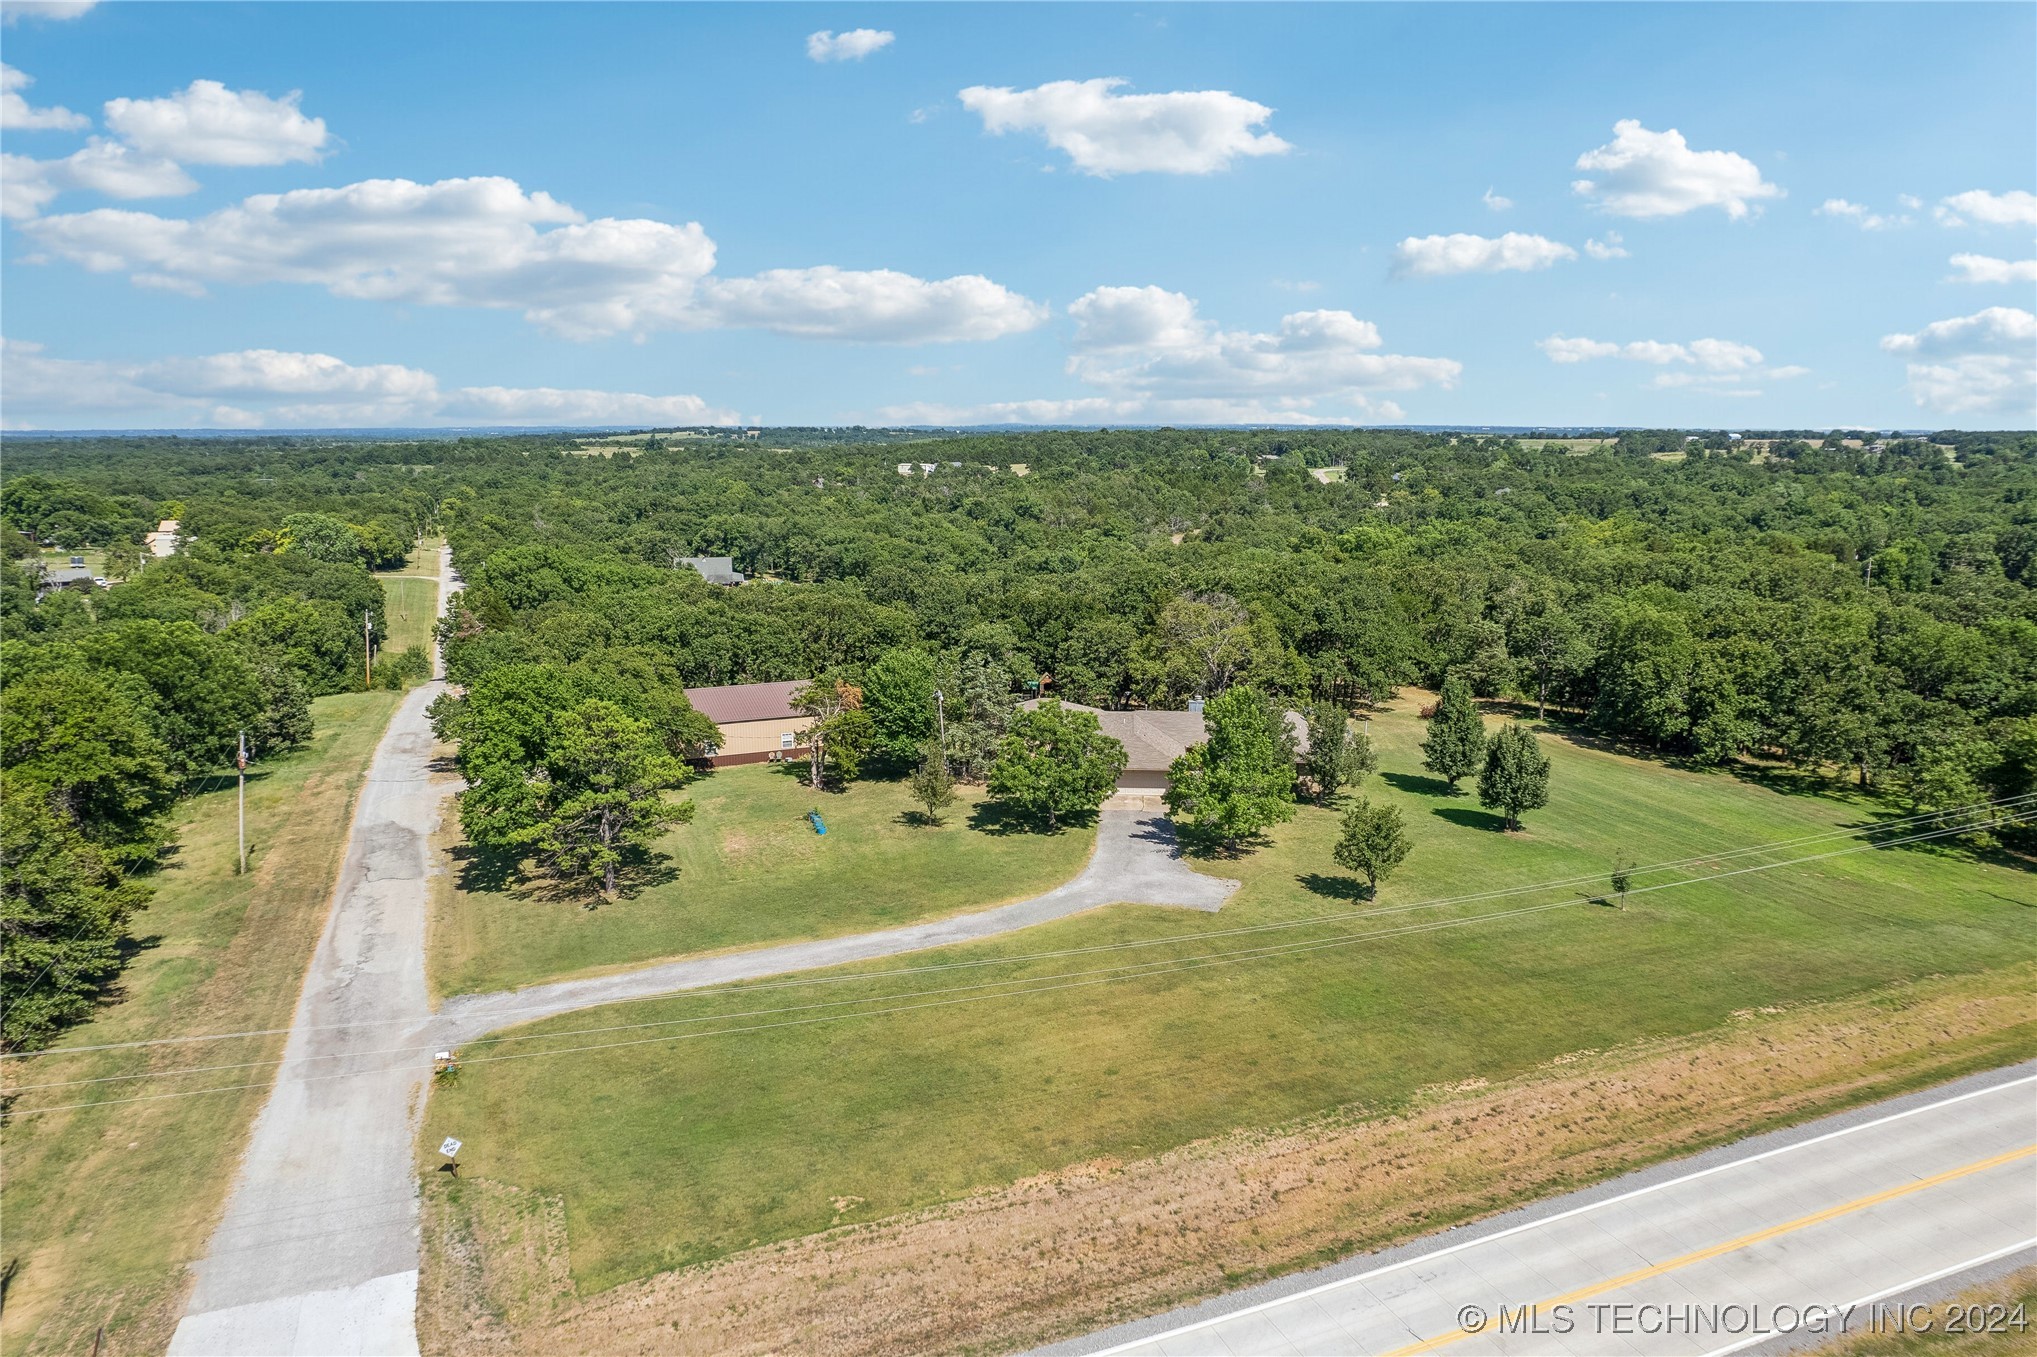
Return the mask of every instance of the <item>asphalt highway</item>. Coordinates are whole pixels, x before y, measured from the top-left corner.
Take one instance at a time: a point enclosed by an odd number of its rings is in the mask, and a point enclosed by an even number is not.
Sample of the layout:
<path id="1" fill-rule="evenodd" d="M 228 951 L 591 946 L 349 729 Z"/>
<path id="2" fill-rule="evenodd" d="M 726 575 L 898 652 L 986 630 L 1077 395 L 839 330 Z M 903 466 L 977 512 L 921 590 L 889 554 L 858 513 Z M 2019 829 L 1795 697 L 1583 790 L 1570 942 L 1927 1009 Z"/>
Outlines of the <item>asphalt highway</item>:
<path id="1" fill-rule="evenodd" d="M 2037 1258 L 2037 1062 L 1724 1148 L 1381 1254 L 1352 1260 L 1063 1345 L 1054 1351 L 1124 1354 L 1593 1354 L 1717 1354 L 1798 1349 L 1893 1321 L 1890 1306 L 1948 1292 L 1977 1276 Z"/>

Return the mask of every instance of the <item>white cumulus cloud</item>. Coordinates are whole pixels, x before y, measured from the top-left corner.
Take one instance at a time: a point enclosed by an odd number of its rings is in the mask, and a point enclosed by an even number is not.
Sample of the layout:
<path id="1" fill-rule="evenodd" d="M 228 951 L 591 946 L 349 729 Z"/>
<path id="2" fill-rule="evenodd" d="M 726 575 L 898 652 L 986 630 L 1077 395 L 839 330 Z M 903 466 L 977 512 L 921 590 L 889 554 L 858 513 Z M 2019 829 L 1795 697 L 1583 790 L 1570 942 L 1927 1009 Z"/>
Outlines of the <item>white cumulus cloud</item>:
<path id="1" fill-rule="evenodd" d="M 1639 339 L 1622 344 L 1579 337 L 1573 338 L 1555 335 L 1536 343 L 1554 362 L 1570 364 L 1601 358 L 1615 357 L 1654 365 L 1685 364 L 1709 372 L 1738 372 L 1756 368 L 1764 361 L 1761 351 L 1752 346 L 1710 337 L 1681 343 Z"/>
<path id="2" fill-rule="evenodd" d="M 777 270 L 748 279 L 712 278 L 716 247 L 699 223 L 674 224 L 648 219 L 587 218 L 566 204 L 503 177 L 418 182 L 396 179 L 256 196 L 198 218 L 182 219 L 111 209 L 42 217 L 22 227 L 48 252 L 95 272 L 125 272 L 146 285 L 191 289 L 224 284 L 291 283 L 322 287 L 337 296 L 421 305 L 519 310 L 532 323 L 570 339 L 735 325 L 810 336 L 908 343 L 994 337 L 1040 324 L 1042 308 L 990 281 L 973 275 L 929 282 L 891 271 L 862 272 L 829 268 Z"/>
<path id="3" fill-rule="evenodd" d="M 1630 252 L 1624 247 L 1622 234 L 1616 231 L 1609 230 L 1604 233 L 1604 239 L 1587 239 L 1584 248 L 1587 255 L 1594 259 L 1603 261 L 1630 257 Z"/>
<path id="4" fill-rule="evenodd" d="M 1047 309 L 978 274 L 931 281 L 890 270 L 856 271 L 825 267 L 770 270 L 752 277 L 707 280 L 703 299 L 717 324 L 813 337 L 898 343 L 993 339 L 1032 328 L 1046 320 Z"/>
<path id="5" fill-rule="evenodd" d="M 438 420 L 453 422 L 540 424 L 591 424 L 726 425 L 738 422 L 734 412 L 715 407 L 696 395 L 658 396 L 602 390 L 487 386 L 455 388 L 433 412 Z"/>
<path id="6" fill-rule="evenodd" d="M 295 91 L 278 98 L 252 90 L 234 91 L 217 81 L 200 79 L 173 95 L 151 99 L 115 98 L 104 104 L 105 125 L 140 152 L 184 163 L 244 167 L 318 161 L 329 137 L 324 119 L 306 117 L 298 106 L 302 95 Z"/>
<path id="7" fill-rule="evenodd" d="M 1884 351 L 1895 354 L 1928 356 L 1992 350 L 2001 347 L 2037 343 L 2037 315 L 2019 308 L 1994 305 L 1968 316 L 1934 322 L 1913 333 L 1892 333 L 1882 339 L 1881 346 Z"/>
<path id="8" fill-rule="evenodd" d="M 1935 363 L 1912 363 L 1907 365 L 1908 389 L 1918 406 L 1948 415 L 2004 414 L 2026 425 L 2037 418 L 2037 367 L 2026 358 L 2003 354 L 1967 354 Z"/>
<path id="9" fill-rule="evenodd" d="M 1971 253 L 1959 253 L 1951 256 L 1949 263 L 1959 273 L 1947 281 L 1981 284 L 1998 284 L 2037 283 L 2037 259 L 2021 260 L 2008 260 Z"/>
<path id="10" fill-rule="evenodd" d="M 1757 396 L 1762 391 L 1749 383 L 1759 380 L 1787 380 L 1807 375 L 1810 369 L 1794 365 L 1764 366 L 1764 354 L 1755 346 L 1711 337 L 1682 342 L 1638 340 L 1623 343 L 1554 335 L 1536 344 L 1552 361 L 1563 364 L 1578 364 L 1608 357 L 1661 368 L 1650 384 L 1658 388 L 1687 390 L 1721 396 Z"/>
<path id="11" fill-rule="evenodd" d="M 50 358 L 38 344 L 0 340 L 0 396 L 4 396 L 10 427 L 226 426 L 275 428 L 461 424 L 730 424 L 737 416 L 694 395 L 658 395 L 578 389 L 475 386 L 443 391 L 432 373 L 400 364 L 353 365 L 331 355 L 260 349 L 132 363 Z"/>
<path id="12" fill-rule="evenodd" d="M 1119 94 L 1122 78 L 1099 79 L 1050 82 L 1028 90 L 974 85 L 958 93 L 963 106 L 981 117 L 986 132 L 999 135 L 1015 131 L 1036 131 L 1085 173 L 1100 177 L 1143 172 L 1206 174 L 1227 169 L 1235 158 L 1283 154 L 1292 148 L 1272 132 L 1253 132 L 1271 119 L 1272 109 L 1224 90 L 1184 91 L 1148 94 Z"/>
<path id="13" fill-rule="evenodd" d="M 1764 180 L 1754 162 L 1731 151 L 1694 151 L 1676 128 L 1661 132 L 1650 131 L 1635 119 L 1617 121 L 1612 142 L 1580 155 L 1574 168 L 1594 176 L 1573 181 L 1573 189 L 1613 214 L 1638 218 L 1668 217 L 1707 207 L 1719 207 L 1735 220 L 1746 216 L 1764 199 L 1782 196 L 1782 189 Z"/>
<path id="14" fill-rule="evenodd" d="M 10 27 L 25 19 L 60 21 L 78 18 L 93 9 L 99 0 L 0 0 L 0 22 Z"/>
<path id="15" fill-rule="evenodd" d="M 1405 238 L 1397 245 L 1394 272 L 1402 277 L 1438 277 L 1477 272 L 1532 271 L 1577 258 L 1576 249 L 1538 235 L 1509 232 L 1495 238 L 1466 233 Z"/>
<path id="16" fill-rule="evenodd" d="M 33 78 L 13 67 L 0 62 L 0 131 L 42 130 L 79 131 L 90 126 L 90 119 L 59 106 L 37 108 L 30 105 L 22 91 L 33 83 Z"/>
<path id="17" fill-rule="evenodd" d="M 1864 205 L 1841 198 L 1829 198 L 1814 210 L 1814 214 L 1852 220 L 1864 230 L 1882 230 L 1911 224 L 1911 217 L 1887 215 L 1874 212 Z"/>
<path id="18" fill-rule="evenodd" d="M 1346 424 L 1404 420 L 1402 406 L 1379 393 L 1454 387 L 1463 367 L 1457 360 L 1386 353 L 1378 326 L 1339 309 L 1288 313 L 1274 332 L 1228 331 L 1200 316 L 1193 298 L 1155 286 L 1117 286 L 1096 288 L 1067 307 L 1076 327 L 1065 371 L 1095 394 L 960 406 L 924 402 L 887 407 L 877 413 L 888 422 L 949 424 L 994 423 Z"/>
<path id="19" fill-rule="evenodd" d="M 1504 212 L 1512 209 L 1514 201 L 1504 196 L 1496 193 L 1489 187 L 1482 196 L 1482 201 L 1487 208 L 1494 212 Z"/>
<path id="20" fill-rule="evenodd" d="M 806 39 L 806 51 L 809 58 L 816 62 L 835 62 L 851 60 L 860 60 L 895 41 L 895 34 L 889 31 L 860 28 L 837 34 L 826 30 L 814 32 Z"/>
<path id="21" fill-rule="evenodd" d="M 1910 359 L 1906 366 L 1909 392 L 1920 407 L 1948 415 L 2004 415 L 2026 424 L 2037 420 L 2037 315 L 2019 308 L 1996 306 L 1965 316 L 1934 322 L 1913 333 L 1891 333 L 1880 340 L 1883 351 Z"/>
<path id="22" fill-rule="evenodd" d="M 95 137 L 82 149 L 65 158 L 42 160 L 0 153 L 0 216 L 25 221 L 36 217 L 51 200 L 65 191 L 86 190 L 123 200 L 185 195 L 194 191 L 199 185 L 174 162 L 142 156 L 123 143 Z"/>
<path id="23" fill-rule="evenodd" d="M 2020 189 L 1998 194 L 1984 190 L 1972 190 L 1941 199 L 1933 213 L 1941 223 L 1948 226 L 1963 226 L 1970 220 L 1986 225 L 2037 226 L 2037 195 Z"/>

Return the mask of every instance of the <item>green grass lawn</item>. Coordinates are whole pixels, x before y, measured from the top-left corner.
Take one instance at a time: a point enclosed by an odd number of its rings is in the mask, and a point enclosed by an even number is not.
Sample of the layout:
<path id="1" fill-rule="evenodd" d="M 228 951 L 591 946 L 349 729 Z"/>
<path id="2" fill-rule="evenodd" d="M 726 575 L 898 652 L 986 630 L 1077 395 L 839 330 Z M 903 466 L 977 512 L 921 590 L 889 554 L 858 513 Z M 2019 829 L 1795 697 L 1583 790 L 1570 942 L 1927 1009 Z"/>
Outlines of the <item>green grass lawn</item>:
<path id="1" fill-rule="evenodd" d="M 438 993 L 491 991 L 625 963 L 894 926 L 1037 894 L 1076 875 L 1094 845 L 1094 828 L 1071 828 L 1059 833 L 991 832 L 976 826 L 981 790 L 961 788 L 938 828 L 920 823 L 903 782 L 861 780 L 842 793 L 816 794 L 776 766 L 748 765 L 718 770 L 686 788 L 697 814 L 657 845 L 669 857 L 664 880 L 629 898 L 592 909 L 540 887 L 481 888 L 476 870 L 457 871 L 437 904 L 428 946 L 429 972 Z M 820 808 L 829 833 L 817 836 L 804 815 Z"/>
<path id="2" fill-rule="evenodd" d="M 685 997 L 572 1015 L 516 1032 L 558 1036 L 470 1048 L 460 1083 L 433 1093 L 423 1140 L 460 1134 L 467 1173 L 564 1198 L 574 1274 L 583 1294 L 752 1245 L 927 1204 L 1092 1158 L 1148 1156 L 1197 1138 L 1344 1106 L 1389 1110 L 1423 1087 L 1515 1075 L 1565 1053 L 1711 1029 L 1741 1010 L 1846 996 L 1916 976 L 1977 971 L 2037 957 L 2037 879 L 2019 867 L 1915 848 L 1874 851 L 1636 897 L 1620 912 L 1574 889 L 1222 939 L 1231 930 L 1604 871 L 1619 851 L 1649 863 L 1867 822 L 1870 808 L 1839 797 L 1780 790 L 1726 773 L 1690 773 L 1545 737 L 1554 765 L 1551 805 L 1509 836 L 1468 795 L 1452 798 L 1419 772 L 1420 721 L 1402 712 L 1373 720 L 1384 772 L 1362 789 L 1403 806 L 1416 849 L 1376 902 L 1361 901 L 1330 857 L 1338 817 L 1307 808 L 1256 854 L 1210 866 L 1246 884 L 1215 917 L 1119 906 L 1003 940 L 859 968 L 914 975 L 755 989 L 745 994 Z M 1568 900 L 1566 908 L 1397 937 L 1387 929 Z M 1222 962 L 1187 971 L 1109 980 L 1095 972 L 1157 958 Z M 871 1010 L 912 1003 L 931 1007 L 815 1022 L 845 1010 L 792 1007 L 861 998 Z M 1310 942 L 1340 944 L 1257 961 L 1218 957 L 1238 949 Z M 1039 954 L 1155 939 L 1164 946 L 1054 957 Z M 571 1047 L 606 1048 L 491 1064 L 486 1056 Z M 961 986 L 1037 984 L 1032 995 Z M 976 970 L 933 965 L 1006 958 Z"/>
<path id="3" fill-rule="evenodd" d="M 96 1326 L 107 1326 L 107 1353 L 160 1352 L 168 1342 L 191 1261 L 202 1254 L 274 1068 L 265 1065 L 251 1071 L 20 1093 L 5 1131 L 5 1260 L 17 1267 L 6 1293 L 7 1352 L 80 1353 L 91 1349 Z M 112 1003 L 58 1044 L 60 1048 L 192 1034 L 287 1027 L 326 913 L 356 790 L 398 695 L 380 691 L 319 698 L 314 702 L 315 736 L 309 747 L 259 764 L 247 787 L 251 872 L 237 877 L 235 795 L 230 777 L 180 807 L 175 855 L 157 877 L 154 901 L 132 924 L 138 948 Z M 8 1064 L 9 1087 L 200 1065 L 273 1061 L 284 1041 L 277 1035 L 201 1045 L 40 1057 Z M 27 1116 L 37 1106 L 168 1093 L 211 1084 L 259 1086 L 232 1092 Z"/>
<path id="4" fill-rule="evenodd" d="M 75 551 L 64 548 L 45 548 L 40 551 L 40 559 L 45 568 L 53 570 L 69 567 L 73 555 L 83 556 L 85 568 L 95 577 L 105 575 L 105 548 L 85 547 Z"/>
<path id="5" fill-rule="evenodd" d="M 384 592 L 388 633 L 380 642 L 388 653 L 406 649 L 429 649 L 437 607 L 437 565 L 438 539 L 426 539 L 413 553 L 402 570 L 377 574 Z"/>

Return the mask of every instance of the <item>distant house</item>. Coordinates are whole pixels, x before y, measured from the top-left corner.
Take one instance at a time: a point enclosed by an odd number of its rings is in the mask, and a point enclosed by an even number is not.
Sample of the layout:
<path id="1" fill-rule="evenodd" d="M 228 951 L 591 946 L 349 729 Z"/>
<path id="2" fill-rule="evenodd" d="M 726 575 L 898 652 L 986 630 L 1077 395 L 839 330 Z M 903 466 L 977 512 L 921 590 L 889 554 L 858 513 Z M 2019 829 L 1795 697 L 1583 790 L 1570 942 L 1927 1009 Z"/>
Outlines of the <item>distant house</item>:
<path id="1" fill-rule="evenodd" d="M 40 570 L 36 585 L 36 596 L 39 600 L 60 589 L 77 586 L 87 588 L 94 587 L 96 582 L 90 570 L 82 565 L 71 565 L 62 567 L 44 567 Z"/>
<path id="2" fill-rule="evenodd" d="M 153 556 L 163 558 L 174 555 L 181 544 L 179 520 L 167 519 L 159 522 L 158 529 L 144 535 L 144 543 Z"/>
<path id="3" fill-rule="evenodd" d="M 1107 710 L 1063 700 L 1063 709 L 1095 713 L 1102 733 L 1121 742 L 1127 753 L 1127 764 L 1117 783 L 1118 796 L 1158 796 L 1167 789 L 1171 764 L 1191 746 L 1207 740 L 1206 722 L 1198 700 L 1189 711 L 1143 710 Z M 1287 711 L 1283 719 L 1294 738 L 1298 754 L 1307 753 L 1306 720 L 1297 712 Z M 1043 699 L 1032 698 L 1019 705 L 1035 710 Z"/>
<path id="4" fill-rule="evenodd" d="M 809 750 L 798 738 L 811 720 L 792 706 L 793 695 L 805 685 L 803 680 L 690 688 L 685 693 L 695 709 L 710 718 L 720 730 L 720 739 L 705 759 L 710 766 L 719 767 L 804 757 Z"/>
<path id="5" fill-rule="evenodd" d="M 695 569 L 708 583 L 728 586 L 741 585 L 745 580 L 745 576 L 733 568 L 732 556 L 714 557 L 688 557 L 681 560 L 680 564 Z"/>

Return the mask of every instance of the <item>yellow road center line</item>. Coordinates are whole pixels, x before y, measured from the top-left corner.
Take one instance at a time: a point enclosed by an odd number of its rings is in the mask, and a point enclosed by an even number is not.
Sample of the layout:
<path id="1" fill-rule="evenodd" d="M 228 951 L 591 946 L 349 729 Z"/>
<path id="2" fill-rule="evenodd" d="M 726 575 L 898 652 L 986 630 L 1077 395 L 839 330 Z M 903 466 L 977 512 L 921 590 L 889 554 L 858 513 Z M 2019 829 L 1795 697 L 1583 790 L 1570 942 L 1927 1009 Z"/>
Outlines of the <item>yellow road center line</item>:
<path id="1" fill-rule="evenodd" d="M 1899 1198 L 2037 1154 L 2037 1143 L 1864 1197 L 1590 1285 L 1527 1307 L 1530 1313 L 1574 1303 L 1802 1229 L 1845 1216 Z M 1385 1357 L 1414 1357 L 1486 1331 L 1460 1327 L 1452 1332 L 1389 1352 Z"/>

